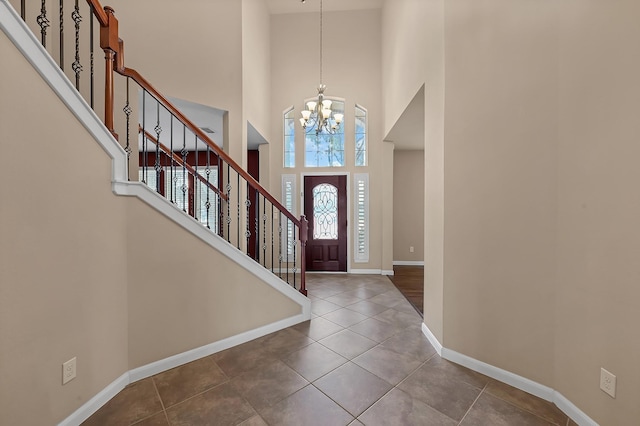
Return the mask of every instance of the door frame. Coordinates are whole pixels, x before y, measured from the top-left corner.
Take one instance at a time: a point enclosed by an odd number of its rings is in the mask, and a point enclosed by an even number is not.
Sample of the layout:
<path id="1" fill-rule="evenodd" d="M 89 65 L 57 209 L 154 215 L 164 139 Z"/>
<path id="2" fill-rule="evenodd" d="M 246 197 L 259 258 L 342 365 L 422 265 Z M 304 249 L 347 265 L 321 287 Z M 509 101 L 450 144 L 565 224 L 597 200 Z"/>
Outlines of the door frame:
<path id="1" fill-rule="evenodd" d="M 305 181 L 305 176 L 346 176 L 346 192 L 347 214 L 347 228 L 346 232 L 347 244 L 347 262 L 346 273 L 351 273 L 352 249 L 351 226 L 352 219 L 351 214 L 351 190 L 350 192 L 351 179 L 350 172 L 342 171 L 316 172 L 310 171 L 305 171 L 300 173 L 300 180 L 301 184 L 300 193 L 300 203 L 302 214 L 304 214 L 304 197 L 305 189 L 304 185 Z M 340 274 L 346 272 L 333 272 L 311 271 L 308 273 L 315 273 L 319 274 L 328 273 Z"/>

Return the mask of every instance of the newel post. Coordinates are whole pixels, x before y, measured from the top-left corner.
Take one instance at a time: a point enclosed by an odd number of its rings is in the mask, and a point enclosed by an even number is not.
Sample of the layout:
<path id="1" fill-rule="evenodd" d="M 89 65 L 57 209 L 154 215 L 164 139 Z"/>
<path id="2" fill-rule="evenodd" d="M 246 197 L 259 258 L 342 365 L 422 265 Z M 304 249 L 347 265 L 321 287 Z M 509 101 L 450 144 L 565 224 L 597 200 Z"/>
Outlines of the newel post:
<path id="1" fill-rule="evenodd" d="M 305 215 L 302 215 L 300 219 L 301 225 L 299 231 L 299 237 L 301 244 L 301 286 L 300 291 L 303 295 L 307 296 L 306 282 L 306 247 L 308 236 L 308 222 Z"/>
<path id="2" fill-rule="evenodd" d="M 108 19 L 107 26 L 101 25 L 100 32 L 100 47 L 105 51 L 105 117 L 104 121 L 107 128 L 117 140 L 119 136 L 115 133 L 114 126 L 114 71 L 116 58 L 120 45 L 118 34 L 118 21 L 114 14 L 114 10 L 108 6 L 104 8 Z"/>

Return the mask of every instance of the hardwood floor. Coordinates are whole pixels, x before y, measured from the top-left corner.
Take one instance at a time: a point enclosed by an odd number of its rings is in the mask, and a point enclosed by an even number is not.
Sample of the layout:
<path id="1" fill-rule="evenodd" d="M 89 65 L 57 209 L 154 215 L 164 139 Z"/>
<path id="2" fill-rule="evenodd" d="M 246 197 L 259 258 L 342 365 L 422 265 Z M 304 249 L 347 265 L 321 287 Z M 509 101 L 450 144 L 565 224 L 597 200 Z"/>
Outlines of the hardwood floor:
<path id="1" fill-rule="evenodd" d="M 389 276 L 390 279 L 398 289 L 422 316 L 424 313 L 423 307 L 424 285 L 424 266 L 394 266 L 394 276 Z"/>

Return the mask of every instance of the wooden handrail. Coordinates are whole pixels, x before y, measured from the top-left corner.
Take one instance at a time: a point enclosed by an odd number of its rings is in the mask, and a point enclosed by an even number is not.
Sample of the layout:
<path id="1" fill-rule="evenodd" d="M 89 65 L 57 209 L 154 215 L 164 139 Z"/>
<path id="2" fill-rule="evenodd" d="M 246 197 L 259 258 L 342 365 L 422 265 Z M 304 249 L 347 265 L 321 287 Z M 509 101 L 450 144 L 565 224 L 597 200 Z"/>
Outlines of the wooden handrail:
<path id="1" fill-rule="evenodd" d="M 200 181 L 226 201 L 228 200 L 227 194 L 225 194 L 218 188 L 213 185 L 202 176 L 196 172 L 196 171 L 192 166 L 187 163 L 183 162 L 182 157 L 173 152 L 165 145 L 158 141 L 155 137 L 145 130 L 144 132 L 144 136 L 155 144 L 159 146 L 162 151 L 166 154 L 171 156 L 173 160 L 186 169 L 191 174 Z M 143 131 L 143 130 L 139 125 L 139 133 Z"/>
<path id="2" fill-rule="evenodd" d="M 113 70 L 126 77 L 130 77 L 149 93 L 192 132 L 196 135 L 235 170 L 250 186 L 256 190 L 297 226 L 301 228 L 302 222 L 292 214 L 248 173 L 244 170 L 225 152 L 221 149 L 198 127 L 185 116 L 168 100 L 159 92 L 140 74 L 135 70 L 124 66 L 124 42 L 117 37 L 118 25 L 113 9 L 107 6 L 103 8 L 98 0 L 86 0 L 92 7 L 102 29 L 107 29 L 101 33 L 101 44 L 108 56 L 110 50 L 115 53 L 115 58 L 108 58 Z M 111 108 L 105 107 L 105 110 L 111 110 L 111 115 L 105 111 L 107 126 L 114 134 L 113 129 L 113 95 L 112 91 L 113 83 L 106 85 L 112 87 L 106 89 L 107 99 L 111 99 Z"/>
<path id="3" fill-rule="evenodd" d="M 107 15 L 99 1 L 95 0 L 87 0 L 87 3 L 91 6 L 94 13 L 100 24 L 100 25 L 105 27 L 108 26 L 108 19 Z"/>
<path id="4" fill-rule="evenodd" d="M 113 71 L 132 79 L 148 92 L 172 114 L 224 161 L 255 190 L 274 206 L 298 228 L 301 247 L 301 261 L 302 271 L 300 293 L 307 295 L 305 275 L 305 257 L 307 238 L 308 223 L 304 215 L 298 219 L 227 154 L 221 149 L 198 127 L 185 116 L 144 78 L 136 70 L 125 67 L 124 62 L 124 42 L 118 37 L 118 21 L 112 8 L 102 6 L 98 0 L 87 0 L 100 24 L 100 47 L 104 50 L 106 62 L 105 91 L 105 125 L 117 140 L 118 136 L 114 130 L 114 94 Z M 194 176 L 198 176 L 195 172 Z"/>
<path id="5" fill-rule="evenodd" d="M 226 162 L 252 187 L 279 210 L 297 226 L 301 227 L 301 221 L 291 213 L 247 172 L 237 165 L 234 160 L 207 136 L 208 135 L 193 123 L 185 116 L 169 101 L 161 94 L 143 77 L 135 70 L 126 67 L 122 70 L 117 72 L 124 76 L 131 78 L 150 94 L 193 133 L 207 145 L 212 150 Z"/>

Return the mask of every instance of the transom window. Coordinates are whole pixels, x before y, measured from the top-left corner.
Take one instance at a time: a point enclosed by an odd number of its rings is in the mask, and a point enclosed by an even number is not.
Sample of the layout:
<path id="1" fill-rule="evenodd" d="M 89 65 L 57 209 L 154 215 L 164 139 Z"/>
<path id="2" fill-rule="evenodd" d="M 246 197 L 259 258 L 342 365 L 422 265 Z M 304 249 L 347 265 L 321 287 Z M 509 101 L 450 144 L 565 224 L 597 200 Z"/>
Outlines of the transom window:
<path id="1" fill-rule="evenodd" d="M 324 129 L 320 132 L 316 132 L 317 123 L 313 122 L 313 117 L 302 131 L 304 135 L 304 167 L 345 167 L 345 143 L 344 120 L 335 129 L 330 125 L 331 131 Z M 368 125 L 367 109 L 357 104 L 354 108 L 354 118 L 353 139 L 349 138 L 348 148 L 353 150 L 355 157 L 354 165 L 361 167 L 368 165 L 368 143 L 367 139 Z M 294 108 L 290 107 L 283 114 L 283 168 L 296 168 L 296 158 L 295 133 L 302 130 L 295 120 Z M 332 117 L 336 115 L 344 116 L 345 104 L 343 100 L 331 99 Z M 332 119 L 332 124 L 337 124 Z"/>
<path id="2" fill-rule="evenodd" d="M 345 156 L 344 125 L 338 126 L 334 134 L 329 134 L 325 132 L 316 133 L 316 125 L 307 127 L 305 137 L 305 167 L 345 167 Z M 331 108 L 334 114 L 344 114 L 344 101 L 333 100 Z"/>

